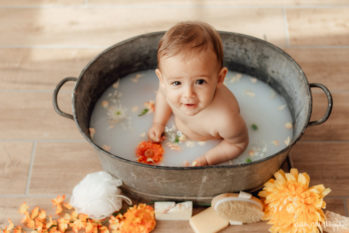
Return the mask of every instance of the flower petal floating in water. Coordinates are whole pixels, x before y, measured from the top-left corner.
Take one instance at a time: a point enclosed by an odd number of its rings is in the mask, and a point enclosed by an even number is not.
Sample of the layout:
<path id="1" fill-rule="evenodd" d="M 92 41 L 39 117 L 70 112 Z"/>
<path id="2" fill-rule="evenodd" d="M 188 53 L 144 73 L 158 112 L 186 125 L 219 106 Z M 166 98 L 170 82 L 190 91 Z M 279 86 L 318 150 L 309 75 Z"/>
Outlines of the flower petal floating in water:
<path id="1" fill-rule="evenodd" d="M 89 128 L 89 133 L 91 138 L 93 138 L 96 132 L 95 128 Z"/>
<path id="2" fill-rule="evenodd" d="M 291 129 L 293 128 L 293 126 L 291 122 L 287 122 L 287 124 L 286 122 L 284 126 L 286 127 L 284 128 Z"/>
<path id="3" fill-rule="evenodd" d="M 264 188 L 258 195 L 263 198 L 265 205 L 265 213 L 264 220 L 268 220 L 272 227 L 268 230 L 273 233 L 287 233 L 291 232 L 295 233 L 312 232 L 319 232 L 318 226 L 326 220 L 322 209 L 326 207 L 326 203 L 322 200 L 331 190 L 320 185 L 309 187 L 310 179 L 308 173 L 299 173 L 297 169 L 291 169 L 290 173 L 286 173 L 282 170 L 280 170 L 274 174 L 275 179 L 271 179 L 264 184 Z"/>
<path id="4" fill-rule="evenodd" d="M 246 89 L 244 93 L 246 93 L 244 94 L 250 97 L 255 97 L 255 93 L 251 91 L 247 90 Z"/>
<path id="5" fill-rule="evenodd" d="M 204 141 L 200 141 L 199 140 L 198 145 L 203 146 L 207 143 Z"/>
<path id="6" fill-rule="evenodd" d="M 117 123 L 126 119 L 127 118 L 126 111 L 127 113 L 127 109 L 119 105 L 115 105 L 110 107 L 107 112 L 108 119 L 113 123 Z"/>
<path id="7" fill-rule="evenodd" d="M 117 89 L 119 86 L 119 80 L 115 82 L 112 86 L 113 88 Z"/>
<path id="8" fill-rule="evenodd" d="M 195 142 L 191 141 L 186 141 L 186 143 L 185 143 L 188 148 L 191 148 L 195 146 Z"/>
<path id="9" fill-rule="evenodd" d="M 105 100 L 101 102 L 101 104 L 103 108 L 107 108 L 109 106 L 109 102 Z"/>
<path id="10" fill-rule="evenodd" d="M 285 145 L 289 146 L 287 145 L 289 145 L 291 140 L 290 137 L 287 137 L 284 141 Z"/>
<path id="11" fill-rule="evenodd" d="M 134 113 L 138 111 L 139 107 L 137 106 L 133 106 L 131 111 Z"/>
<path id="12" fill-rule="evenodd" d="M 286 105 L 282 105 L 278 107 L 278 111 L 279 109 L 280 111 L 285 109 L 286 107 Z"/>
<path id="13" fill-rule="evenodd" d="M 237 74 L 233 76 L 230 80 L 231 83 L 234 83 L 240 81 L 240 80 L 242 76 L 241 74 Z"/>
<path id="14" fill-rule="evenodd" d="M 172 150 L 176 151 L 180 151 L 181 149 L 181 148 L 178 144 L 169 142 L 167 142 L 166 145 Z"/>
<path id="15" fill-rule="evenodd" d="M 104 150 L 109 152 L 111 150 L 111 146 L 105 145 L 102 146 L 102 147 Z"/>
<path id="16" fill-rule="evenodd" d="M 149 141 L 143 141 L 137 146 L 136 150 L 136 154 L 138 158 L 137 162 L 148 164 L 157 164 L 162 161 L 163 157 L 164 150 L 161 144 L 156 143 Z"/>
<path id="17" fill-rule="evenodd" d="M 132 78 L 131 79 L 132 82 L 134 83 L 138 83 L 139 79 L 143 76 L 140 74 L 136 74 L 136 76 Z"/>
<path id="18" fill-rule="evenodd" d="M 276 146 L 280 145 L 279 144 L 279 141 L 277 140 L 273 140 L 272 143 Z"/>
<path id="19" fill-rule="evenodd" d="M 251 151 L 248 151 L 249 156 L 254 156 L 256 152 L 253 150 L 249 150 Z"/>
<path id="20" fill-rule="evenodd" d="M 145 102 L 144 105 L 149 111 L 150 112 L 154 112 L 155 110 L 155 102 L 152 100 Z"/>

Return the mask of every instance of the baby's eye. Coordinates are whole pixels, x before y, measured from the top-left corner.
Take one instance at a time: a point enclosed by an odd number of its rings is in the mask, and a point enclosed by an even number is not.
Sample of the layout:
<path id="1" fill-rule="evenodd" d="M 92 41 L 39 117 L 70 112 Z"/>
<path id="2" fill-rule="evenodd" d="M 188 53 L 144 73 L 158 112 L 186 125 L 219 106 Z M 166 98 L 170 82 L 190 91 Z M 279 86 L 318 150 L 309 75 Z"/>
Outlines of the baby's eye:
<path id="1" fill-rule="evenodd" d="M 196 80 L 196 84 L 201 85 L 206 83 L 207 82 L 203 79 L 198 79 L 200 80 Z"/>
<path id="2" fill-rule="evenodd" d="M 181 82 L 179 81 L 173 81 L 175 82 L 171 82 L 172 87 L 173 86 L 177 86 L 181 85 Z"/>

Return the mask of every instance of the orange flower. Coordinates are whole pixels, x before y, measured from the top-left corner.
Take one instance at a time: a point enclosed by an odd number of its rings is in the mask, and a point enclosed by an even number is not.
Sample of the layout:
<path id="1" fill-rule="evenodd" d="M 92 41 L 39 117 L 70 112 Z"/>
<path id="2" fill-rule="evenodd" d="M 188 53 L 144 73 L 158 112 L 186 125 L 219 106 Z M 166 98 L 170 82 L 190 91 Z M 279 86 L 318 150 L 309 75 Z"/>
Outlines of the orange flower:
<path id="1" fill-rule="evenodd" d="M 112 215 L 109 219 L 109 227 L 112 233 L 113 232 L 120 232 L 121 225 L 121 221 L 122 217 L 119 213 L 119 215 L 115 217 L 115 216 Z"/>
<path id="2" fill-rule="evenodd" d="M 88 218 L 88 215 L 84 214 L 79 214 L 78 217 L 79 221 L 80 219 L 81 221 L 86 223 Z"/>
<path id="3" fill-rule="evenodd" d="M 63 205 L 66 209 L 71 210 L 73 208 L 69 203 L 65 203 L 64 201 Z"/>
<path id="4" fill-rule="evenodd" d="M 40 210 L 39 215 L 37 217 L 39 220 L 45 222 L 43 221 L 47 221 L 46 220 L 47 215 L 45 210 Z"/>
<path id="5" fill-rule="evenodd" d="M 14 225 L 11 219 L 8 219 L 8 222 L 10 224 L 6 227 L 5 228 L 3 231 L 3 233 L 9 233 L 14 229 Z"/>
<path id="6" fill-rule="evenodd" d="M 321 185 L 313 186 L 309 188 L 310 179 L 307 173 L 301 173 L 299 174 L 297 169 L 291 169 L 290 173 L 285 173 L 281 170 L 280 170 L 274 174 L 275 179 L 271 179 L 264 184 L 264 188 L 258 195 L 262 197 L 265 204 L 265 214 L 264 219 L 269 220 L 268 224 L 273 224 L 269 231 L 273 233 L 290 233 L 317 232 L 322 231 L 320 224 L 326 220 L 322 208 L 326 208 L 326 203 L 322 200 L 331 190 Z"/>
<path id="7" fill-rule="evenodd" d="M 39 212 L 39 207 L 36 207 L 32 210 L 31 215 L 31 219 L 34 219 L 38 216 Z"/>
<path id="8" fill-rule="evenodd" d="M 25 201 L 21 206 L 20 205 L 19 212 L 22 214 L 24 214 L 28 212 L 29 207 L 26 203 Z"/>
<path id="9" fill-rule="evenodd" d="M 47 223 L 46 224 L 46 228 L 49 229 L 53 226 L 56 226 L 57 225 L 57 221 L 52 219 L 52 216 L 49 216 L 49 219 Z"/>
<path id="10" fill-rule="evenodd" d="M 144 163 L 147 164 L 156 164 L 162 161 L 164 150 L 161 144 L 156 143 L 149 141 L 143 141 L 137 146 L 136 150 L 136 154 L 138 158 L 138 162 Z"/>
<path id="11" fill-rule="evenodd" d="M 20 226 L 16 226 L 13 231 L 13 233 L 22 233 L 23 231 L 22 232 L 22 227 Z"/>
<path id="12" fill-rule="evenodd" d="M 128 209 L 128 211 L 124 214 L 124 218 L 122 222 L 121 229 L 121 233 L 148 233 L 152 231 L 155 227 L 156 224 L 154 210 L 151 206 L 144 204 L 139 204 Z"/>
<path id="13" fill-rule="evenodd" d="M 24 225 L 28 227 L 29 228 L 30 228 L 34 229 L 35 227 L 35 222 L 30 216 L 28 212 L 26 213 L 25 214 L 25 218 L 23 220 Z"/>
<path id="14" fill-rule="evenodd" d="M 94 222 L 91 220 L 89 220 L 86 225 L 85 232 L 88 233 L 98 233 L 98 224 Z"/>
<path id="15" fill-rule="evenodd" d="M 53 198 L 52 203 L 56 208 L 56 213 L 57 215 L 63 212 L 63 208 L 62 205 L 65 199 L 65 195 L 59 196 L 59 194 L 54 200 Z"/>
<path id="16" fill-rule="evenodd" d="M 58 219 L 58 227 L 59 231 L 63 233 L 68 229 L 68 225 L 70 221 L 70 218 L 66 218 L 67 216 L 63 217 Z"/>
<path id="17" fill-rule="evenodd" d="M 72 223 L 69 225 L 71 226 L 73 231 L 77 233 L 78 232 L 80 231 L 78 230 L 85 228 L 86 224 L 87 223 L 80 220 L 81 219 L 77 219 Z"/>
<path id="18" fill-rule="evenodd" d="M 99 233 L 109 233 L 109 229 L 105 226 L 101 226 L 98 230 Z"/>
<path id="19" fill-rule="evenodd" d="M 46 228 L 46 224 L 38 219 L 37 217 L 34 221 L 35 221 L 35 231 L 39 233 L 44 232 L 42 231 Z"/>
<path id="20" fill-rule="evenodd" d="M 58 231 L 56 226 L 55 226 L 51 228 L 47 231 L 50 233 L 60 233 L 60 231 Z"/>

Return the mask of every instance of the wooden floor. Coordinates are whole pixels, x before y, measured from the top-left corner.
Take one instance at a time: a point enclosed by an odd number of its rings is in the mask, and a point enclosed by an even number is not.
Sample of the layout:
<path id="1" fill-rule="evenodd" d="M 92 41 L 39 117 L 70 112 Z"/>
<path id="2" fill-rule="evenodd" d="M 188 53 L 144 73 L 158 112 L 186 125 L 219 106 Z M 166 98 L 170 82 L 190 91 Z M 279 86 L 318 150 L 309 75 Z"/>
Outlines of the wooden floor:
<path id="1" fill-rule="evenodd" d="M 51 210 L 51 200 L 58 194 L 70 194 L 74 186 L 88 173 L 101 170 L 99 161 L 92 147 L 83 139 L 73 121 L 58 116 L 54 111 L 52 105 L 52 93 L 57 83 L 66 76 L 77 77 L 85 65 L 95 56 L 109 46 L 124 39 L 143 33 L 167 29 L 178 21 L 189 19 L 204 20 L 220 30 L 244 33 L 269 41 L 284 49 L 301 65 L 310 82 L 317 82 L 326 85 L 332 93 L 334 102 L 333 111 L 328 121 L 318 126 L 308 127 L 305 134 L 291 152 L 295 165 L 300 171 L 309 173 L 312 184 L 323 184 L 333 190 L 326 199 L 328 209 L 348 216 L 349 202 L 349 50 L 349 0 L 232 0 L 90 0 L 0 0 L 0 225 L 5 224 L 10 217 L 18 224 L 21 218 L 17 211 L 18 206 L 25 201 L 31 206 L 38 205 Z M 187 222 L 159 222 L 154 233 L 187 233 L 193 232 Z M 312 121 L 320 119 L 326 110 L 327 104 L 324 94 L 320 91 L 314 90 Z M 269 226 L 265 222 L 237 227 L 230 227 L 222 232 L 267 232 Z M 71 113 L 71 100 L 73 84 L 64 87 L 59 97 L 62 108 Z"/>

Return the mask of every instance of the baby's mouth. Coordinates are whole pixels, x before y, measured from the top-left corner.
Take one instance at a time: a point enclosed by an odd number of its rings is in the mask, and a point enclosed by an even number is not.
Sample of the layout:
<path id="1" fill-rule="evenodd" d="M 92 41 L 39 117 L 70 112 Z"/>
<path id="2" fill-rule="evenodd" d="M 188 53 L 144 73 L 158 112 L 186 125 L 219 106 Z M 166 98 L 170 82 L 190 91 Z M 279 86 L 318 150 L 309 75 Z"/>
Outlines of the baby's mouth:
<path id="1" fill-rule="evenodd" d="M 184 104 L 186 107 L 191 108 L 195 108 L 196 106 L 196 104 L 195 104 L 187 103 L 189 104 Z"/>

